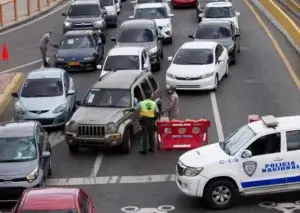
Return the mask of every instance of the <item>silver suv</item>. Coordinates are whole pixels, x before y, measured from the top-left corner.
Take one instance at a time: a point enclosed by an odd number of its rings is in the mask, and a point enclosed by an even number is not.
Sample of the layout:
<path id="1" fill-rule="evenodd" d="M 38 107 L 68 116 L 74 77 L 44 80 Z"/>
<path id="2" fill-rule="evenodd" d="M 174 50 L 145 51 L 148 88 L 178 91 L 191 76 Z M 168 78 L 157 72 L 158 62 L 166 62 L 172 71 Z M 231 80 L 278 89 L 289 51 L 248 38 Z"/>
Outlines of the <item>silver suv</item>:
<path id="1" fill-rule="evenodd" d="M 99 79 L 89 90 L 83 101 L 77 100 L 78 108 L 70 120 L 66 125 L 65 131 L 66 141 L 69 147 L 70 152 L 77 152 L 79 147 L 113 147 L 120 148 L 123 153 L 130 153 L 131 143 L 136 133 L 140 131 L 139 114 L 137 111 L 132 112 L 127 110 L 136 106 L 138 102 L 145 99 L 145 91 L 151 91 L 154 99 L 161 98 L 161 91 L 159 85 L 150 72 L 135 70 L 119 70 L 121 71 L 110 72 Z"/>

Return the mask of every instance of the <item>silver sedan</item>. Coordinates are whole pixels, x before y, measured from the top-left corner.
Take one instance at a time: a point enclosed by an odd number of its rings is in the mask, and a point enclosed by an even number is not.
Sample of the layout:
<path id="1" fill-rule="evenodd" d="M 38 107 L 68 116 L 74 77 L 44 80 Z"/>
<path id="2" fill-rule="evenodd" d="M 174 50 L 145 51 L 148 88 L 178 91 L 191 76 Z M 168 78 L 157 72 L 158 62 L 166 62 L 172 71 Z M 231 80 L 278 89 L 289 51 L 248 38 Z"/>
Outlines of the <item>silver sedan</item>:
<path id="1" fill-rule="evenodd" d="M 69 119 L 76 108 L 76 91 L 73 79 L 68 74 L 65 70 L 56 68 L 44 68 L 35 70 L 29 73 L 21 89 L 20 93 L 12 93 L 12 97 L 19 98 L 15 105 L 14 120 L 32 120 L 39 121 L 43 127 L 58 127 L 63 126 Z"/>

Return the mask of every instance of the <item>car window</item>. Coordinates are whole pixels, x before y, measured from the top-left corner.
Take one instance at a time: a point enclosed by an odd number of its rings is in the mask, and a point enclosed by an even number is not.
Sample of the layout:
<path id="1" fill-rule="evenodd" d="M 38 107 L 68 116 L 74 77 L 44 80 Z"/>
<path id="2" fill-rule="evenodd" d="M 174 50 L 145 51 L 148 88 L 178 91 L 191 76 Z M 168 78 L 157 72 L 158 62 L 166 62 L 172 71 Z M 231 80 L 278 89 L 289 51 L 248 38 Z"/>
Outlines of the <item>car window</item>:
<path id="1" fill-rule="evenodd" d="M 101 13 L 99 7 L 97 5 L 93 4 L 81 4 L 79 5 L 72 5 L 69 7 L 68 14 L 66 14 L 70 17 L 99 17 Z"/>
<path id="2" fill-rule="evenodd" d="M 154 91 L 156 91 L 158 89 L 158 85 L 156 81 L 153 77 L 153 76 L 150 75 L 149 78 L 148 78 L 151 85 Z"/>
<path id="3" fill-rule="evenodd" d="M 138 19 L 162 19 L 169 18 L 167 11 L 164 7 L 160 7 L 156 8 L 145 8 L 137 9 L 135 14 L 135 18 Z"/>
<path id="4" fill-rule="evenodd" d="M 112 55 L 112 56 L 108 56 L 104 66 L 104 70 L 106 71 L 125 70 L 136 70 L 140 69 L 139 55 Z"/>
<path id="5" fill-rule="evenodd" d="M 300 130 L 296 130 L 292 131 L 287 131 L 286 134 L 287 147 L 287 151 L 291 151 L 300 150 Z"/>
<path id="6" fill-rule="evenodd" d="M 135 101 L 139 102 L 144 100 L 141 90 L 138 84 L 134 89 L 134 98 L 138 100 Z"/>
<path id="7" fill-rule="evenodd" d="M 201 25 L 197 30 L 195 36 L 196 39 L 221 39 L 228 38 L 232 37 L 230 26 L 211 24 L 204 24 L 206 25 Z"/>
<path id="8" fill-rule="evenodd" d="M 174 61 L 173 59 L 173 64 L 182 65 L 201 65 L 212 64 L 214 60 L 213 53 L 212 49 L 187 49 L 181 48 L 176 55 Z"/>
<path id="9" fill-rule="evenodd" d="M 61 42 L 59 49 L 79 49 L 90 48 L 94 48 L 96 45 L 94 38 L 90 35 L 66 35 L 68 36 L 64 36 Z"/>
<path id="10" fill-rule="evenodd" d="M 279 133 L 275 133 L 273 134 L 272 134 L 261 137 L 255 141 L 247 148 L 246 149 L 251 151 L 252 152 L 252 156 L 256 156 L 270 154 L 277 153 L 281 151 L 281 134 Z"/>
<path id="11" fill-rule="evenodd" d="M 140 43 L 149 42 L 153 42 L 156 38 L 153 31 L 151 29 L 145 28 L 138 28 L 134 29 L 130 28 L 128 29 L 122 29 L 119 35 L 118 36 L 118 42 L 123 43 Z"/>
<path id="12" fill-rule="evenodd" d="M 30 97 L 53 97 L 62 96 L 63 94 L 63 87 L 61 79 L 57 78 L 43 78 L 41 79 L 27 79 L 25 82 L 21 92 L 21 97 L 29 98 Z"/>
<path id="13" fill-rule="evenodd" d="M 97 88 L 91 88 L 83 102 L 83 106 L 90 107 L 95 107 L 122 108 L 126 108 L 131 106 L 131 95 L 130 90 L 124 89 L 109 89 L 103 88 L 99 89 Z"/>
<path id="14" fill-rule="evenodd" d="M 24 162 L 33 160 L 37 158 L 37 149 L 35 141 L 35 138 L 32 136 L 28 137 L 24 137 L 0 138 L 0 162 Z"/>
<path id="15" fill-rule="evenodd" d="M 141 84 L 142 89 L 145 95 L 146 90 L 147 91 L 151 93 L 152 93 L 152 92 L 151 88 L 149 84 L 145 79 Z"/>
<path id="16" fill-rule="evenodd" d="M 112 0 L 100 0 L 101 4 L 101 5 L 105 7 L 106 6 L 113 6 L 114 5 L 114 1 Z M 117 1 L 116 2 L 117 4 Z"/>
<path id="17" fill-rule="evenodd" d="M 230 18 L 235 16 L 233 11 L 232 7 L 206 7 L 204 14 L 204 17 L 207 18 Z"/>

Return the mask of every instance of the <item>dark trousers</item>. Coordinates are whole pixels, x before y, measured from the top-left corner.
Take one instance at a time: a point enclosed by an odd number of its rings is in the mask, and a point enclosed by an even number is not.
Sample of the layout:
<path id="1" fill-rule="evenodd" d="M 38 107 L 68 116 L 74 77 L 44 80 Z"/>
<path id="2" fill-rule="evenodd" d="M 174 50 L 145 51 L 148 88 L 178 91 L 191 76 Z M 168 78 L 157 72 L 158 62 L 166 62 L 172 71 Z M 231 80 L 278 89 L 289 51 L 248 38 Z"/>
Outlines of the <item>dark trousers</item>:
<path id="1" fill-rule="evenodd" d="M 151 152 L 154 152 L 155 150 L 155 120 L 152 118 L 148 118 L 144 117 L 142 118 L 140 123 L 142 128 L 142 134 L 141 147 L 141 151 L 146 153 L 148 152 L 148 148 Z"/>

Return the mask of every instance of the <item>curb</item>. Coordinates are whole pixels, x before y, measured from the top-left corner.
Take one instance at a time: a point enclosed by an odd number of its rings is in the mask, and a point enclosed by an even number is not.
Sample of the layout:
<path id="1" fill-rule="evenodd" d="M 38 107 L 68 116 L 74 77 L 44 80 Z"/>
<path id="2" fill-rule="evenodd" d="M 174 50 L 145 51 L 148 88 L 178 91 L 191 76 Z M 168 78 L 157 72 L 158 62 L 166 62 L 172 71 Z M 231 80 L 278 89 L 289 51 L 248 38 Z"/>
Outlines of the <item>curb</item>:
<path id="1" fill-rule="evenodd" d="M 0 96 L 0 115 L 5 111 L 12 99 L 11 93 L 18 91 L 18 90 L 23 83 L 25 77 L 23 73 L 17 72 L 19 73 L 15 73 L 14 77 L 12 78 L 10 82 L 5 88 L 3 92 Z"/>
<path id="2" fill-rule="evenodd" d="M 299 4 L 293 0 L 287 0 L 287 2 L 292 8 L 300 13 L 300 4 Z"/>
<path id="3" fill-rule="evenodd" d="M 36 14 L 33 15 L 20 21 L 15 21 L 17 22 L 6 26 L 0 27 L 0 33 L 13 28 L 21 25 L 28 22 L 32 21 L 32 20 L 37 18 L 45 14 L 54 10 L 63 4 L 67 2 L 66 0 L 57 0 L 59 1 L 48 7 L 48 8 L 41 11 Z"/>

